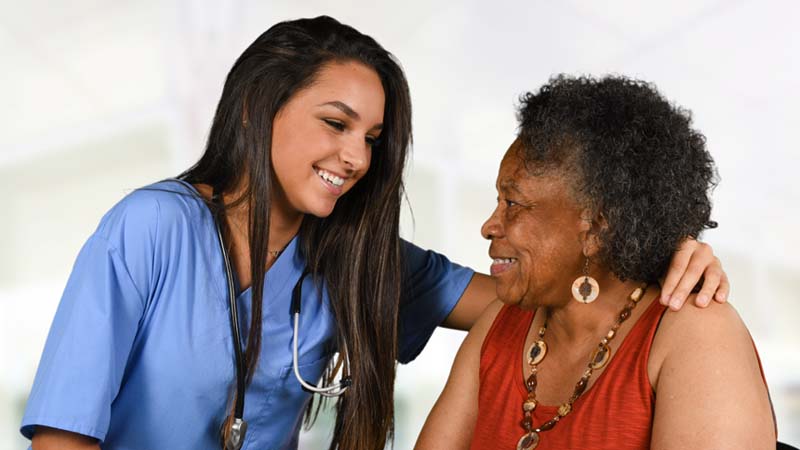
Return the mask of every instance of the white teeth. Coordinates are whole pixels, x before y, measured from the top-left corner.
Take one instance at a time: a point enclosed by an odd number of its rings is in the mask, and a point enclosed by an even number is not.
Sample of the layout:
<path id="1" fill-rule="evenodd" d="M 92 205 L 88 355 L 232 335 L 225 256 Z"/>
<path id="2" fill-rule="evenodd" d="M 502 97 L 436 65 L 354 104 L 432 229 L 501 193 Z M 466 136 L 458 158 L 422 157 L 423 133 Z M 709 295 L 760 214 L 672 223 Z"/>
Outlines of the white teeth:
<path id="1" fill-rule="evenodd" d="M 515 259 L 517 258 L 497 258 L 493 259 L 493 264 L 508 264 L 512 263 L 517 260 Z"/>
<path id="2" fill-rule="evenodd" d="M 342 186 L 345 180 L 322 169 L 319 169 L 315 172 L 322 178 L 332 184 L 338 187 Z"/>

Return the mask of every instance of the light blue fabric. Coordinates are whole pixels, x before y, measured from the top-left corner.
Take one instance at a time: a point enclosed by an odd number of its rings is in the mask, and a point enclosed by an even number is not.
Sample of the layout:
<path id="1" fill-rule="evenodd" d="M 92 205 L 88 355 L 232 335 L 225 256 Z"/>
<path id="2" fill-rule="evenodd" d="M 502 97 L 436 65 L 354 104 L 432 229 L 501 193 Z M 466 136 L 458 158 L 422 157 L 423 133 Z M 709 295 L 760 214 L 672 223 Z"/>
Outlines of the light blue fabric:
<path id="1" fill-rule="evenodd" d="M 219 449 L 218 432 L 229 403 L 234 376 L 234 362 L 224 268 L 211 214 L 191 185 L 169 179 L 133 192 L 108 212 L 80 252 L 54 318 L 22 422 L 21 433 L 30 439 L 37 424 L 72 431 L 100 439 L 102 448 L 120 450 L 165 449 Z M 295 238 L 265 275 L 262 351 L 255 377 L 247 390 L 245 414 L 249 427 L 244 449 L 295 449 L 302 415 L 310 395 L 303 391 L 291 371 L 291 292 L 305 266 Z M 454 307 L 474 273 L 450 262 L 444 257 L 404 242 L 405 259 L 404 296 L 400 314 L 400 361 L 409 362 L 420 352 L 434 330 Z M 307 380 L 319 380 L 334 346 L 334 326 L 326 292 L 320 293 L 309 276 L 303 283 L 303 301 L 299 337 L 300 371 Z M 247 335 L 250 290 L 245 290 L 238 296 L 243 336 Z"/>

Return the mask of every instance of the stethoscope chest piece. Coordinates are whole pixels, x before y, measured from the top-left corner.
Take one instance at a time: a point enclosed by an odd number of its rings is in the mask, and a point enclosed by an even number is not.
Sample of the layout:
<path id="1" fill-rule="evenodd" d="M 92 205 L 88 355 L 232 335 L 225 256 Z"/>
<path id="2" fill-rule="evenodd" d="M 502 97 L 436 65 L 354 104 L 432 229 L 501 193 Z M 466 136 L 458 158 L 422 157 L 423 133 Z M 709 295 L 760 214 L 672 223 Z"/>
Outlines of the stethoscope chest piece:
<path id="1" fill-rule="evenodd" d="M 225 450 L 240 450 L 244 441 L 247 429 L 247 423 L 241 418 L 234 418 L 230 432 L 225 442 Z"/>

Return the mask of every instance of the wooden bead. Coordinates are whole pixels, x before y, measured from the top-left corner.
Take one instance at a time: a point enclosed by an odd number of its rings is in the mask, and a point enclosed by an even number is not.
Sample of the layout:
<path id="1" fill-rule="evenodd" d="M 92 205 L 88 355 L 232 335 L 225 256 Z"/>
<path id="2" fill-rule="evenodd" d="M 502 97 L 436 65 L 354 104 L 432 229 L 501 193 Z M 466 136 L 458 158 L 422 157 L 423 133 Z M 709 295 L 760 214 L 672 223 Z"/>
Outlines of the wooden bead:
<path id="1" fill-rule="evenodd" d="M 546 422 L 538 428 L 542 431 L 547 431 L 551 429 L 557 424 L 559 416 L 556 416 L 556 417 Z"/>
<path id="2" fill-rule="evenodd" d="M 574 390 L 574 394 L 576 397 L 581 395 L 585 390 L 588 384 L 588 379 L 587 377 L 583 377 L 576 385 L 576 386 Z"/>
<path id="3" fill-rule="evenodd" d="M 529 399 L 524 402 L 523 405 L 523 411 L 527 413 L 529 413 L 535 409 L 538 403 L 534 400 L 529 398 Z"/>
<path id="4" fill-rule="evenodd" d="M 563 417 L 567 415 L 571 412 L 572 405 L 569 403 L 565 403 L 561 405 L 560 405 L 558 409 L 558 413 L 560 417 Z"/>
<path id="5" fill-rule="evenodd" d="M 535 373 L 532 373 L 528 378 L 526 382 L 526 387 L 528 388 L 529 392 L 531 391 L 535 391 L 536 388 L 538 384 L 537 377 Z"/>

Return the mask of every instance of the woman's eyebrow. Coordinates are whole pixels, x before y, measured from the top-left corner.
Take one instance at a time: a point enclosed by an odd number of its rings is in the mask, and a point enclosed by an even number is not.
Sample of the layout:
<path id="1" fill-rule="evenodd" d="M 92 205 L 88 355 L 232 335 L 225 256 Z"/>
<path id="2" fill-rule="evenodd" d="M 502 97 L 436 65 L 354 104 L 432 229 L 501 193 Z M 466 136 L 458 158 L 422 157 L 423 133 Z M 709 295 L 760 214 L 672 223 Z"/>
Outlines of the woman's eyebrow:
<path id="1" fill-rule="evenodd" d="M 522 192 L 519 187 L 517 183 L 514 179 L 507 178 L 500 181 L 499 185 L 499 189 L 508 191 L 510 190 L 522 194 Z"/>
<path id="2" fill-rule="evenodd" d="M 348 105 L 340 101 L 332 101 L 323 103 L 316 106 L 331 106 L 335 107 L 340 110 L 344 113 L 349 117 L 355 120 L 360 120 L 360 115 Z"/>
<path id="3" fill-rule="evenodd" d="M 323 103 L 316 106 L 332 106 L 338 109 L 344 113 L 349 117 L 354 120 L 360 120 L 360 115 L 348 105 L 340 101 L 332 101 Z M 384 124 L 380 123 L 375 125 L 370 129 L 378 130 L 382 130 Z"/>

